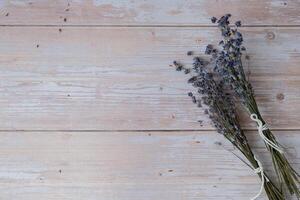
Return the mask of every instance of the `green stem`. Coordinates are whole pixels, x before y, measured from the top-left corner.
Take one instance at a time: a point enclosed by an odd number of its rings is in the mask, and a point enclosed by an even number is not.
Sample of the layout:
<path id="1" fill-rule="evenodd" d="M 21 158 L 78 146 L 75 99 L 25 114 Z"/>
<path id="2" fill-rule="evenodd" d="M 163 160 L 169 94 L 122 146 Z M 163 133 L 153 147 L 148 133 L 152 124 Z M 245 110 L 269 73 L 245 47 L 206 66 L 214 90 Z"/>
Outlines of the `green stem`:
<path id="1" fill-rule="evenodd" d="M 273 164 L 279 180 L 281 187 L 284 182 L 291 195 L 296 195 L 299 200 L 300 198 L 300 192 L 298 187 L 299 183 L 299 175 L 292 167 L 283 153 L 281 153 L 271 147 L 267 144 L 265 143 L 266 146 L 272 157 Z M 255 100 L 252 94 L 250 100 L 251 104 L 247 105 L 248 111 L 249 109 L 250 114 L 255 113 L 262 122 L 264 125 L 265 123 L 258 109 L 258 107 Z M 273 134 L 270 129 L 268 129 L 263 131 L 264 135 L 275 144 L 279 145 L 278 141 L 277 141 L 275 136 Z"/>

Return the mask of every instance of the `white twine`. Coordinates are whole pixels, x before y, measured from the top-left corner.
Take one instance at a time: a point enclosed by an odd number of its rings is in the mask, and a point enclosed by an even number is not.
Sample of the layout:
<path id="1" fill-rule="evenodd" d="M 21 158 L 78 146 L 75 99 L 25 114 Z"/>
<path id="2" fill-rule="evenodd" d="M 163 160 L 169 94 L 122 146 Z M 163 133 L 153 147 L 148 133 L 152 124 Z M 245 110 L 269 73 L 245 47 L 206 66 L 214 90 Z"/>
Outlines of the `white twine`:
<path id="1" fill-rule="evenodd" d="M 258 168 L 254 169 L 254 171 L 257 175 L 258 174 L 260 173 L 261 177 L 261 186 L 259 192 L 255 195 L 257 196 L 252 197 L 251 200 L 255 200 L 260 196 L 264 189 L 264 187 L 265 179 L 268 183 L 269 181 L 269 179 L 265 176 L 263 167 L 260 161 L 254 156 L 254 158 L 257 162 L 258 164 Z"/>
<path id="2" fill-rule="evenodd" d="M 270 140 L 265 136 L 263 132 L 264 130 L 268 130 L 269 129 L 267 125 L 268 124 L 263 124 L 261 120 L 260 120 L 256 114 L 251 114 L 250 118 L 257 123 L 258 127 L 258 132 L 260 136 L 264 141 L 265 143 L 274 149 L 281 153 L 283 153 L 283 150 L 276 144 Z"/>

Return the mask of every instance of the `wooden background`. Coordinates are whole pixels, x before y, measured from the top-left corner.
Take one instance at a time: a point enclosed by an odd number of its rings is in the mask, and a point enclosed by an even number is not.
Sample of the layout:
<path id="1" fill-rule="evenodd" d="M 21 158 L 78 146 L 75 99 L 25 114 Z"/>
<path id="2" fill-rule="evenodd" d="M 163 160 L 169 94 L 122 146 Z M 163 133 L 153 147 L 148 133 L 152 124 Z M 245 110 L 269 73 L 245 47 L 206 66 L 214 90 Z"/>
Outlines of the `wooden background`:
<path id="1" fill-rule="evenodd" d="M 203 52 L 206 43 L 216 43 L 219 39 L 219 33 L 209 20 L 211 16 L 219 16 L 231 12 L 234 20 L 241 19 L 244 26 L 242 30 L 250 59 L 246 66 L 250 79 L 253 84 L 262 113 L 279 140 L 286 148 L 288 158 L 299 173 L 300 165 L 300 105 L 300 1 L 295 0 L 118 0 L 54 0 L 0 0 L 0 200 L 152 200 L 156 199 L 173 200 L 248 200 L 259 191 L 260 182 L 256 175 L 236 157 L 232 153 L 232 146 L 215 132 L 202 110 L 195 108 L 186 94 L 189 90 L 183 75 L 174 71 L 170 65 L 175 58 L 185 63 L 191 62 L 185 53 L 189 50 Z M 252 122 L 243 114 L 241 118 L 252 146 L 271 174 L 271 163 Z M 201 127 L 196 120 L 204 121 Z"/>

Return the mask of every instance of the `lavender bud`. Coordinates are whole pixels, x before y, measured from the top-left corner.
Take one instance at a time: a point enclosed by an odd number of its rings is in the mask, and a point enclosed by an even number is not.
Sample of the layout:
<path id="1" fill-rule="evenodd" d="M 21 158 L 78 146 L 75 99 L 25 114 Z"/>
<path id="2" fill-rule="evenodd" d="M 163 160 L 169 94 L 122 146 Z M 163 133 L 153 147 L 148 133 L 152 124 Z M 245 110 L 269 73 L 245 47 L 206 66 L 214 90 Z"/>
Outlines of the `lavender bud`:
<path id="1" fill-rule="evenodd" d="M 242 26 L 241 25 L 241 21 L 237 21 L 236 23 L 235 21 L 235 25 L 238 27 Z"/>
<path id="2" fill-rule="evenodd" d="M 197 76 L 194 76 L 188 80 L 188 83 L 192 83 L 196 81 L 197 80 Z"/>
<path id="3" fill-rule="evenodd" d="M 205 55 L 206 53 L 208 55 L 212 53 L 213 47 L 210 43 L 209 46 L 208 44 L 205 51 Z"/>
<path id="4" fill-rule="evenodd" d="M 211 20 L 212 23 L 216 23 L 217 19 L 216 17 L 212 17 Z"/>
<path id="5" fill-rule="evenodd" d="M 190 69 L 185 69 L 184 72 L 186 74 L 190 73 Z"/>
<path id="6" fill-rule="evenodd" d="M 194 103 L 198 102 L 197 101 L 195 96 L 192 96 L 192 102 Z"/>
<path id="7" fill-rule="evenodd" d="M 190 92 L 189 91 L 188 96 L 192 97 L 194 95 L 192 94 L 194 93 Z"/>
<path id="8" fill-rule="evenodd" d="M 183 67 L 179 65 L 179 66 L 176 67 L 177 72 L 178 71 L 180 71 L 184 68 Z"/>
<path id="9" fill-rule="evenodd" d="M 189 56 L 193 55 L 193 52 L 192 51 L 188 51 L 187 54 Z"/>

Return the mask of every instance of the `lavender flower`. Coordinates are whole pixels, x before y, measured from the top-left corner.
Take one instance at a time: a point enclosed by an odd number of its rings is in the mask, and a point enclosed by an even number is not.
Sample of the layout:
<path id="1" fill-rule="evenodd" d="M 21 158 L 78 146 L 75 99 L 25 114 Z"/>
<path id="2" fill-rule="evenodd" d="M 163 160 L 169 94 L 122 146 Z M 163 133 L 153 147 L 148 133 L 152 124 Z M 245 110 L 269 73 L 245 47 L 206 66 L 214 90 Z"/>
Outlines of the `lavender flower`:
<path id="1" fill-rule="evenodd" d="M 242 51 L 245 51 L 246 49 L 243 45 L 243 38 L 242 34 L 238 31 L 237 27 L 241 26 L 241 22 L 239 21 L 235 23 L 236 27 L 232 28 L 229 25 L 229 19 L 231 15 L 227 13 L 227 15 L 221 17 L 217 22 L 223 38 L 219 43 L 221 50 L 211 58 L 211 62 L 214 66 L 214 70 L 219 76 L 235 93 L 245 107 L 249 114 L 255 114 L 264 125 L 265 123 L 259 111 L 258 106 L 254 97 L 254 92 L 251 85 L 246 78 L 242 63 Z M 299 176 L 289 163 L 284 154 L 281 153 L 266 144 L 267 149 L 269 150 L 272 156 L 274 167 L 278 175 L 280 182 L 285 184 L 291 194 L 295 194 L 300 199 L 299 182 Z M 275 137 L 269 129 L 268 129 L 263 132 L 266 137 L 274 144 L 279 145 Z M 211 49 L 211 45 L 209 45 L 209 49 Z"/>
<path id="2" fill-rule="evenodd" d="M 208 115 L 217 130 L 217 132 L 221 134 L 226 138 L 247 158 L 251 165 L 253 169 L 260 167 L 252 151 L 245 135 L 241 128 L 236 115 L 234 102 L 231 97 L 231 94 L 225 92 L 226 88 L 223 87 L 224 83 L 215 79 L 213 73 L 209 72 L 206 67 L 210 63 L 198 57 L 195 57 L 192 69 L 190 70 L 191 74 L 191 78 L 188 79 L 188 83 L 192 84 L 196 88 L 197 92 L 195 93 L 189 92 L 187 96 L 191 97 L 193 103 L 197 104 L 198 107 L 202 107 L 202 103 L 205 106 L 204 113 Z M 265 181 L 264 186 L 265 190 L 270 200 L 283 200 L 284 198 L 280 190 L 270 181 Z M 181 66 L 178 62 L 174 61 L 177 70 L 179 65 L 185 70 L 189 68 Z M 211 47 L 207 47 L 211 50 L 211 54 L 216 54 L 217 52 Z M 265 178 L 261 177 L 259 174 L 260 178 Z"/>

